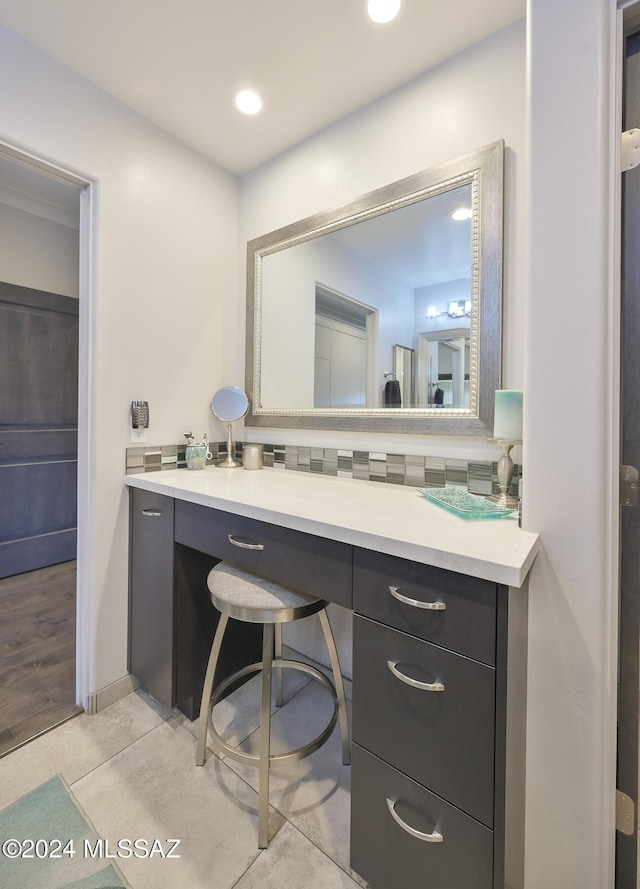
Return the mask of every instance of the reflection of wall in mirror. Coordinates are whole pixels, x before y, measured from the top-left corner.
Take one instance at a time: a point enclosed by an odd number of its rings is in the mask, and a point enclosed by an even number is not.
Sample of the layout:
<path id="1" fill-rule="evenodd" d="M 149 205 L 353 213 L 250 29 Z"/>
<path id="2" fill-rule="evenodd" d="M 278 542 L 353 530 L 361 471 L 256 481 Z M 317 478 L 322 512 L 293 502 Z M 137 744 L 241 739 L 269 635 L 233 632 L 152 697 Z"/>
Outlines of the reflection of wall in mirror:
<path id="1" fill-rule="evenodd" d="M 378 346 L 374 372 L 381 381 L 376 395 L 377 403 L 366 407 L 382 406 L 382 374 L 391 360 L 394 343 L 413 340 L 414 292 L 412 288 L 380 269 L 371 265 L 343 245 L 324 236 L 266 256 L 262 261 L 261 407 L 266 408 L 310 408 L 314 406 L 314 383 L 315 295 L 317 282 L 333 290 L 347 294 L 355 300 L 378 308 Z"/>
<path id="2" fill-rule="evenodd" d="M 469 326 L 469 317 L 452 318 L 448 316 L 448 308 L 451 302 L 465 302 L 471 299 L 471 282 L 469 278 L 462 278 L 418 288 L 415 293 L 415 318 L 414 323 L 416 333 Z M 428 318 L 428 311 L 430 307 L 434 307 L 436 311 L 436 318 Z"/>
<path id="3" fill-rule="evenodd" d="M 286 252 L 286 262 L 284 253 L 274 253 L 263 258 L 263 271 L 261 357 L 261 406 L 267 408 L 306 408 L 313 400 L 313 378 L 314 326 L 312 320 L 315 309 L 315 289 L 313 281 L 308 281 L 304 245 Z"/>

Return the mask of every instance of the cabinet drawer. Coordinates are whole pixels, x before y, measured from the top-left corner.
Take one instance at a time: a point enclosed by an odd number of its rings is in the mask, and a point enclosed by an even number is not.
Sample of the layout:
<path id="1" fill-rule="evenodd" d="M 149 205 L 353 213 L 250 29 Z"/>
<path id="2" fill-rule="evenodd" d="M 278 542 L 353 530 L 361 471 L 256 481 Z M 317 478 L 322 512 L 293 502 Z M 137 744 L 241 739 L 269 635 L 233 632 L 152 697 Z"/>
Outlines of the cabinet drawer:
<path id="1" fill-rule="evenodd" d="M 354 580 L 353 603 L 354 611 L 487 664 L 495 665 L 497 590 L 494 583 L 445 570 L 366 550 L 356 548 L 354 554 Z M 445 608 L 429 609 L 419 605 L 439 603 Z M 415 602 L 402 601 L 398 596 Z"/>
<path id="2" fill-rule="evenodd" d="M 283 584 L 349 608 L 352 608 L 352 549 L 349 545 L 249 518 L 183 501 L 175 501 L 175 537 L 177 542 Z M 259 545 L 260 549 L 245 548 L 247 543 L 251 546 Z M 230 537 L 245 547 L 232 544 Z"/>
<path id="3" fill-rule="evenodd" d="M 353 630 L 353 739 L 358 743 L 488 826 L 493 827 L 494 749 L 495 727 L 495 672 L 492 668 L 356 615 Z M 407 678 L 425 684 L 441 683 L 443 690 L 431 690 L 407 684 Z"/>
<path id="4" fill-rule="evenodd" d="M 424 889 L 432 886 L 441 889 L 493 889 L 493 832 L 355 744 L 352 751 L 351 838 L 351 867 L 374 887 L 401 889 Z M 414 836 L 396 821 L 390 811 L 387 799 L 394 803 L 395 814 L 407 826 L 428 835 L 436 831 L 443 837 L 443 842 L 429 842 Z"/>

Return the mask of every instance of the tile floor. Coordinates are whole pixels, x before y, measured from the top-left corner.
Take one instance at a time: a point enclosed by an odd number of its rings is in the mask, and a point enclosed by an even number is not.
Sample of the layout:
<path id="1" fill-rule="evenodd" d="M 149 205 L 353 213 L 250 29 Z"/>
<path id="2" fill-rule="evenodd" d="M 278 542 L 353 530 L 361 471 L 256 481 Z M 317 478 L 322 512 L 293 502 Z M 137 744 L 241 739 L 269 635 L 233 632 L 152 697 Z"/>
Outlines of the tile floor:
<path id="1" fill-rule="evenodd" d="M 257 770 L 208 754 L 204 768 L 194 766 L 196 725 L 177 712 L 169 713 L 141 690 L 133 693 L 94 716 L 81 715 L 0 759 L 0 809 L 56 774 L 62 774 L 99 835 L 114 844 L 118 839 L 180 839 L 180 858 L 122 859 L 117 862 L 131 889 L 294 889 L 356 889 L 367 885 L 348 867 L 348 842 L 350 768 L 342 765 L 338 726 L 327 743 L 304 761 L 271 768 L 271 838 L 268 850 L 257 849 Z M 332 706 L 326 692 L 298 672 L 285 673 L 285 705 L 275 713 L 272 723 L 273 749 L 297 745 L 311 738 L 327 721 Z M 256 746 L 259 705 L 259 681 L 256 677 L 215 708 L 215 726 L 248 750 Z"/>

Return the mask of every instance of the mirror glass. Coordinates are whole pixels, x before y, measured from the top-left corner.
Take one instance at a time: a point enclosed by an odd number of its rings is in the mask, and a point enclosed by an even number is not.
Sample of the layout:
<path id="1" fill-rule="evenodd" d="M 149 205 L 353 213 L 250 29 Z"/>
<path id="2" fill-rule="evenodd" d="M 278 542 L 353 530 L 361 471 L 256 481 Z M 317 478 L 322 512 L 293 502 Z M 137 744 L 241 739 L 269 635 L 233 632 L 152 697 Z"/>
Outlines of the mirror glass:
<path id="1" fill-rule="evenodd" d="M 393 348 L 393 373 L 384 372 L 384 377 L 391 376 L 393 380 L 397 381 L 397 387 L 388 387 L 389 381 L 385 385 L 384 402 L 389 405 L 391 399 L 388 396 L 388 388 L 396 391 L 391 393 L 400 398 L 399 406 L 415 404 L 421 396 L 416 393 L 415 362 L 415 349 L 395 344 Z"/>
<path id="2" fill-rule="evenodd" d="M 227 386 L 222 388 L 216 392 L 211 401 L 211 407 L 212 411 L 217 418 L 225 422 L 234 422 L 244 417 L 247 411 L 249 403 L 246 395 L 241 389 L 231 386 Z"/>
<path id="3" fill-rule="evenodd" d="M 499 388 L 502 260 L 502 141 L 473 153 L 378 190 L 345 207 L 313 217 L 250 242 L 248 252 L 247 386 L 251 403 L 246 425 L 282 426 L 385 431 L 491 434 L 494 389 Z"/>

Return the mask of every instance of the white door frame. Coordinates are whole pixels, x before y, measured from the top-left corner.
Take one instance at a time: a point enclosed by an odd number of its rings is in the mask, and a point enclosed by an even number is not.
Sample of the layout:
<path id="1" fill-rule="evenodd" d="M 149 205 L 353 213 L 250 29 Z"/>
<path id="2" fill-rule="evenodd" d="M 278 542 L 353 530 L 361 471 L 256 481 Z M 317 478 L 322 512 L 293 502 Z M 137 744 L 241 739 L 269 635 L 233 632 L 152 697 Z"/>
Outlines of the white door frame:
<path id="1" fill-rule="evenodd" d="M 610 103 L 609 126 L 610 130 L 609 197 L 609 298 L 607 311 L 609 359 L 607 370 L 607 390 L 609 397 L 607 431 L 607 447 L 610 476 L 607 526 L 608 578 L 612 594 L 607 616 L 609 624 L 609 643 L 608 658 L 611 724 L 606 733 L 611 746 L 608 768 L 604 776 L 607 783 L 609 805 L 608 820 L 611 827 L 608 846 L 609 860 L 605 863 L 608 885 L 613 887 L 615 879 L 615 855 L 616 837 L 615 801 L 617 754 L 617 715 L 619 642 L 618 637 L 620 574 L 619 550 L 621 541 L 619 479 L 621 455 L 621 309 L 622 203 L 622 187 L 620 171 L 620 136 L 622 129 L 623 107 L 624 33 L 625 21 L 632 6 L 636 14 L 640 9 L 640 0 L 609 0 L 610 44 Z"/>
<path id="2" fill-rule="evenodd" d="M 78 402 L 77 506 L 77 580 L 76 603 L 76 703 L 87 709 L 89 688 L 91 636 L 89 630 L 90 598 L 95 554 L 93 544 L 91 501 L 95 469 L 93 460 L 95 425 L 94 371 L 93 350 L 95 283 L 94 277 L 96 244 L 96 180 L 16 145 L 0 139 L 0 156 L 32 168 L 44 174 L 80 187 L 79 252 L 79 333 Z"/>

